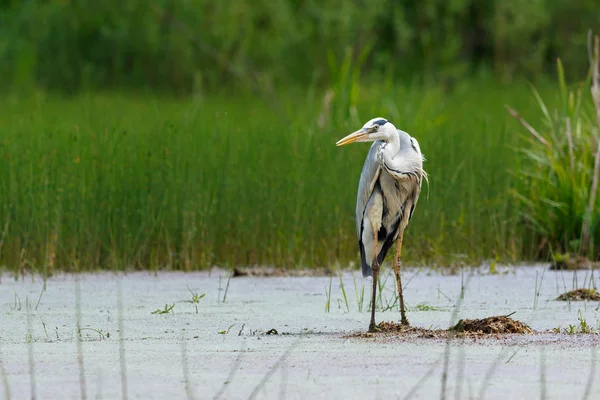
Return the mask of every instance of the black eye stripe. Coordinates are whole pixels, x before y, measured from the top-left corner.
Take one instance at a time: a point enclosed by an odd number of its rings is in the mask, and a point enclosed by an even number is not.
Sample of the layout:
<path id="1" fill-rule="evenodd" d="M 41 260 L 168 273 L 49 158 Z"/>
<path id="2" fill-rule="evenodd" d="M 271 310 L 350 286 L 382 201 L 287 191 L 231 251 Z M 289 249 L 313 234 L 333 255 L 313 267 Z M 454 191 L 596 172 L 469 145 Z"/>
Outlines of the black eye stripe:
<path id="1" fill-rule="evenodd" d="M 373 122 L 374 125 L 379 125 L 381 126 L 387 123 L 388 121 L 384 119 L 380 119 Z"/>

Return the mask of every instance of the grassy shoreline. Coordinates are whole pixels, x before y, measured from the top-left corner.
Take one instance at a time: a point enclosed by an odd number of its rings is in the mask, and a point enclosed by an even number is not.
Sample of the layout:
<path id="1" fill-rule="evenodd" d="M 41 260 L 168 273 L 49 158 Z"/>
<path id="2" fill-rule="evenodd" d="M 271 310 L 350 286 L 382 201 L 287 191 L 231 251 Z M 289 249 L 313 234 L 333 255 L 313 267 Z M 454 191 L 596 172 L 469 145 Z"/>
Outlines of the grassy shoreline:
<path id="1" fill-rule="evenodd" d="M 462 85 L 449 95 L 436 88 L 390 87 L 380 90 L 362 86 L 356 100 L 344 103 L 338 95 L 322 128 L 318 122 L 323 109 L 323 93 L 308 90 L 303 98 L 281 92 L 279 112 L 253 97 L 176 100 L 149 96 L 114 94 L 81 95 L 68 99 L 38 94 L 29 98 L 5 97 L 0 117 L 0 232 L 2 239 L 0 264 L 13 271 L 32 270 L 41 272 L 136 268 L 198 269 L 216 265 L 272 265 L 280 267 L 345 265 L 358 259 L 353 217 L 358 180 L 368 144 L 336 149 L 335 141 L 376 115 L 385 116 L 418 139 L 427 160 L 425 167 L 431 177 L 429 187 L 425 187 L 405 241 L 405 262 L 413 264 L 427 263 L 441 266 L 479 262 L 485 259 L 511 261 L 529 258 L 534 250 L 522 226 L 515 201 L 507 194 L 516 182 L 512 174 L 519 166 L 519 127 L 503 107 L 507 103 L 536 122 L 536 101 L 526 85 L 474 81 Z"/>

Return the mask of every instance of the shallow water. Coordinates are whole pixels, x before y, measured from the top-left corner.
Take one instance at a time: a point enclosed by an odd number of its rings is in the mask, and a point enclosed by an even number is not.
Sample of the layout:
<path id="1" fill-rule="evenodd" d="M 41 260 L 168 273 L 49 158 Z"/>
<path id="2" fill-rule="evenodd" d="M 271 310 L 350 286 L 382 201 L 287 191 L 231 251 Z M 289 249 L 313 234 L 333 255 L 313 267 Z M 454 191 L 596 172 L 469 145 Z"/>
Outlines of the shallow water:
<path id="1" fill-rule="evenodd" d="M 337 276 L 332 279 L 330 312 L 325 312 L 330 277 L 232 277 L 223 303 L 228 272 L 217 270 L 199 273 L 131 273 L 119 276 L 106 273 L 80 275 L 81 316 L 82 350 L 86 393 L 89 398 L 119 398 L 122 392 L 119 344 L 118 280 L 123 292 L 123 340 L 128 398 L 186 398 L 186 373 L 190 396 L 196 398 L 212 398 L 219 392 L 224 399 L 248 398 L 253 392 L 257 398 L 402 398 L 411 392 L 415 398 L 437 398 L 441 395 L 446 343 L 445 339 L 407 338 L 381 335 L 367 338 L 347 338 L 349 334 L 367 330 L 370 281 L 355 272 L 357 291 L 351 273 L 343 274 L 349 312 Z M 600 336 L 555 334 L 543 331 L 578 324 L 579 313 L 595 329 L 598 322 L 597 302 L 559 302 L 552 299 L 576 286 L 590 286 L 590 272 L 554 272 L 539 266 L 501 268 L 502 274 L 488 275 L 484 269 L 471 276 L 446 276 L 427 270 L 408 269 L 404 272 L 405 298 L 411 310 L 406 314 L 412 325 L 429 328 L 446 328 L 458 318 L 476 318 L 510 314 L 543 334 L 457 339 L 449 345 L 446 394 L 456 398 L 472 398 L 484 393 L 486 398 L 527 398 L 539 396 L 545 384 L 546 398 L 581 398 L 586 389 L 596 345 L 600 344 Z M 6 378 L 0 381 L 0 398 L 6 394 L 6 380 L 12 399 L 31 398 L 29 350 L 34 358 L 35 390 L 39 399 L 81 398 L 81 388 L 77 355 L 76 302 L 76 276 L 63 274 L 49 279 L 37 305 L 44 284 L 41 278 L 19 280 L 3 275 L 0 285 L 0 355 Z M 377 313 L 377 320 L 399 321 L 398 309 Z M 383 296 L 384 305 L 393 298 L 393 278 L 389 276 Z M 590 399 L 600 394 L 599 369 L 595 369 Z M 205 294 L 195 309 L 188 286 L 194 293 Z M 364 286 L 363 312 L 358 311 L 357 293 Z M 176 304 L 169 314 L 151 314 L 166 305 Z M 459 301 L 461 286 L 465 286 L 464 299 Z M 278 335 L 263 334 L 273 328 Z M 26 326 L 30 315 L 31 331 Z"/>

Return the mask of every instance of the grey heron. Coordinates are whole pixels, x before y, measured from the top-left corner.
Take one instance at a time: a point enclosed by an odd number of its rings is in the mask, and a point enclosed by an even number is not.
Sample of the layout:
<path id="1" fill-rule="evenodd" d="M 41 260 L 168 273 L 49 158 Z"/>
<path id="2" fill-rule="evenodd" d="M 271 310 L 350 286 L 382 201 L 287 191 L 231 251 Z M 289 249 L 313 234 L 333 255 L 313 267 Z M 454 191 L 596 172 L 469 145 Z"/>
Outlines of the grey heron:
<path id="1" fill-rule="evenodd" d="M 375 303 L 378 277 L 380 266 L 392 245 L 396 242 L 396 250 L 393 263 L 400 305 L 401 322 L 404 326 L 409 324 L 406 317 L 400 273 L 400 257 L 404 232 L 414 212 L 421 190 L 422 179 L 428 177 L 423 169 L 423 158 L 417 140 L 404 131 L 398 129 L 390 122 L 384 118 L 378 117 L 370 120 L 359 130 L 339 140 L 335 145 L 340 146 L 356 142 L 373 142 L 366 158 L 359 181 L 356 209 L 356 225 L 363 277 L 372 276 L 373 284 L 372 290 L 370 331 L 376 331 L 375 318 Z"/>

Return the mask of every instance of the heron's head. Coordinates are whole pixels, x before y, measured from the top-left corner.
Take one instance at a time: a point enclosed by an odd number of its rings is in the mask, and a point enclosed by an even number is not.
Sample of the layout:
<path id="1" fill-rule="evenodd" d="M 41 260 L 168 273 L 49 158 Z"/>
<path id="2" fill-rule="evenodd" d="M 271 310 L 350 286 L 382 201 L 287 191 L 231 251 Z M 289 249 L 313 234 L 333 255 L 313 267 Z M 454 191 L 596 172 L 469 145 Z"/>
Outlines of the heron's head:
<path id="1" fill-rule="evenodd" d="M 383 117 L 378 117 L 370 120 L 359 130 L 348 135 L 337 142 L 336 145 L 341 146 L 356 142 L 372 142 L 378 140 L 382 140 L 387 141 L 392 135 L 396 133 L 396 129 L 394 125 Z"/>

